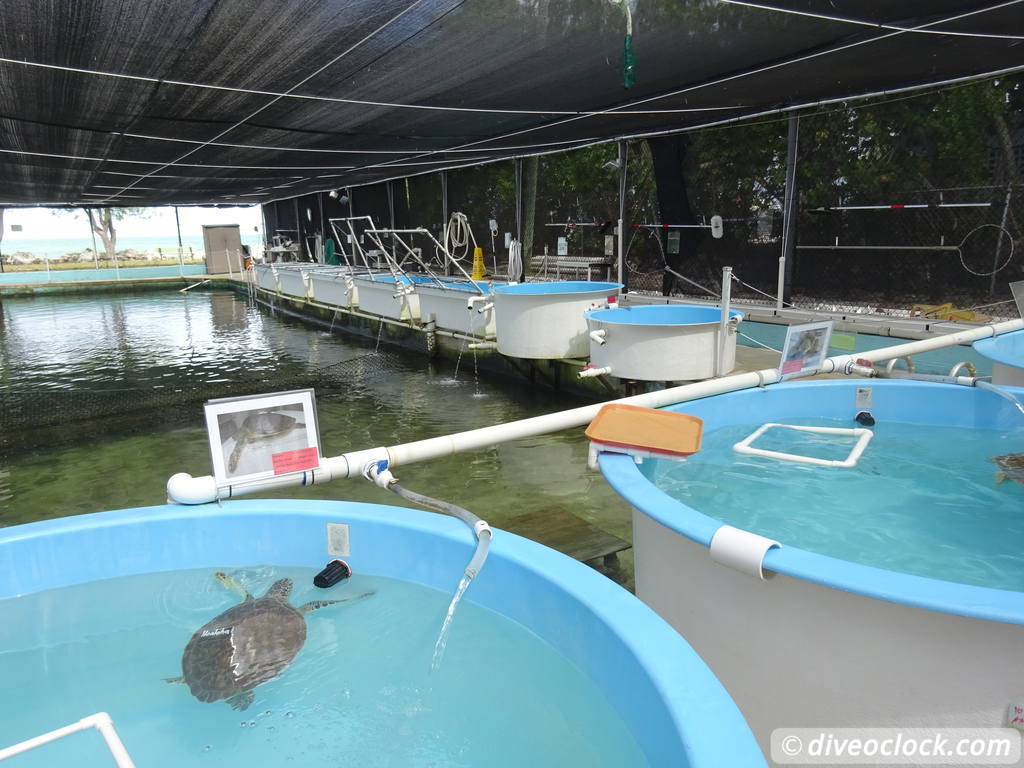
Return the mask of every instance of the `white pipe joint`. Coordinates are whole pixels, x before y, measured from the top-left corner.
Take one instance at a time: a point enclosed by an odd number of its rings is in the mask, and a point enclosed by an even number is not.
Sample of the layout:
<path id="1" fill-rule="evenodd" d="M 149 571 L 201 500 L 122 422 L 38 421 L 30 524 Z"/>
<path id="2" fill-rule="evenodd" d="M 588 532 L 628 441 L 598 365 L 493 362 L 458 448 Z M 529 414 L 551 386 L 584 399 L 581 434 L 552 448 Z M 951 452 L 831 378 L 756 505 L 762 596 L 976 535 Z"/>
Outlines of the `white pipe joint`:
<path id="1" fill-rule="evenodd" d="M 612 367 L 610 366 L 601 367 L 587 366 L 578 373 L 578 377 L 581 378 L 596 377 L 612 373 Z"/>
<path id="2" fill-rule="evenodd" d="M 475 295 L 468 298 L 467 303 L 467 309 L 472 310 L 475 304 L 482 301 L 487 301 L 489 297 L 486 295 Z"/>
<path id="3" fill-rule="evenodd" d="M 483 520 L 478 520 L 473 526 L 473 530 L 478 541 L 485 532 L 489 536 L 493 537 L 493 532 L 488 523 Z"/>
<path id="4" fill-rule="evenodd" d="M 600 329 L 589 332 L 589 335 L 592 341 L 593 341 L 599 345 L 603 345 L 607 343 L 606 335 L 607 333 L 606 329 Z"/>
<path id="5" fill-rule="evenodd" d="M 364 469 L 363 474 L 380 488 L 387 490 L 398 481 L 389 470 L 389 463 L 385 460 L 369 463 Z"/>
<path id="6" fill-rule="evenodd" d="M 218 497 L 217 481 L 211 476 L 194 477 L 187 473 L 182 472 L 172 475 L 168 480 L 166 486 L 167 499 L 170 503 L 194 505 L 212 502 Z"/>

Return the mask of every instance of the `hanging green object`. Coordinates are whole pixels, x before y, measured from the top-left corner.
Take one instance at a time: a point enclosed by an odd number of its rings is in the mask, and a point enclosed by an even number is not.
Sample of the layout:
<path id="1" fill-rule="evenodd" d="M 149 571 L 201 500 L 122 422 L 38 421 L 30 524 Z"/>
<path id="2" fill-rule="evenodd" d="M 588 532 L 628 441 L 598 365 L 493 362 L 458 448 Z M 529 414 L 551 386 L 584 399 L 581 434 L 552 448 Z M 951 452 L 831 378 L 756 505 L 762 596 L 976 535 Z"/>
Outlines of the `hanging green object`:
<path id="1" fill-rule="evenodd" d="M 324 253 L 325 263 L 329 265 L 341 265 L 336 254 L 336 248 L 334 240 L 331 238 L 326 238 L 324 245 Z"/>
<path id="2" fill-rule="evenodd" d="M 623 69 L 623 79 L 625 88 L 631 88 L 634 83 L 634 75 L 635 59 L 632 46 L 632 34 L 626 34 L 624 40 Z"/>

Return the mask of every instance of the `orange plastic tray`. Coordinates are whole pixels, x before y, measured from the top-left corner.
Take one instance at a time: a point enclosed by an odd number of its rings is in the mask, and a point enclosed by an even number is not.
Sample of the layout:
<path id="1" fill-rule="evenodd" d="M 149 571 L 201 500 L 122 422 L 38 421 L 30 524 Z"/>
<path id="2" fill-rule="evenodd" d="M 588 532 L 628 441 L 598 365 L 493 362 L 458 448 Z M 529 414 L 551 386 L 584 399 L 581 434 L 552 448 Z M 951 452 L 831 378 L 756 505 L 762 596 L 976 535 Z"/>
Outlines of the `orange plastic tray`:
<path id="1" fill-rule="evenodd" d="M 594 442 L 613 447 L 679 456 L 688 456 L 700 450 L 704 420 L 691 415 L 624 404 L 610 404 L 602 407 L 585 431 L 586 436 Z"/>

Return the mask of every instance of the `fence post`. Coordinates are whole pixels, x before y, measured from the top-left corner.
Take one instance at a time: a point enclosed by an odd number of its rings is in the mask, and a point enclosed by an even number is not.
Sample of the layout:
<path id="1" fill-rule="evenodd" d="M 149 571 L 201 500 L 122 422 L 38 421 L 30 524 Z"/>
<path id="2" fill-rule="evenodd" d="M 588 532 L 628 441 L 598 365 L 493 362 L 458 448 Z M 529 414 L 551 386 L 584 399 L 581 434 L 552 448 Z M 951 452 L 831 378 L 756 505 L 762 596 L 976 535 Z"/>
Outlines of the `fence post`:
<path id="1" fill-rule="evenodd" d="M 785 291 L 786 269 L 787 258 L 784 255 L 779 257 L 779 262 L 777 286 L 776 305 L 776 310 L 781 310 L 784 304 L 784 300 L 783 296 Z"/>
<path id="2" fill-rule="evenodd" d="M 718 341 L 717 358 L 715 364 L 715 377 L 725 376 L 729 371 L 725 370 L 724 360 L 730 315 L 732 266 L 723 266 L 722 271 L 721 315 Z"/>
<path id="3" fill-rule="evenodd" d="M 798 194 L 796 174 L 798 157 L 799 118 L 797 114 L 789 115 L 787 143 L 787 161 L 783 218 L 783 231 L 782 254 L 784 261 L 784 281 L 777 302 L 789 302 L 791 298 L 793 269 L 797 231 L 796 219 Z"/>

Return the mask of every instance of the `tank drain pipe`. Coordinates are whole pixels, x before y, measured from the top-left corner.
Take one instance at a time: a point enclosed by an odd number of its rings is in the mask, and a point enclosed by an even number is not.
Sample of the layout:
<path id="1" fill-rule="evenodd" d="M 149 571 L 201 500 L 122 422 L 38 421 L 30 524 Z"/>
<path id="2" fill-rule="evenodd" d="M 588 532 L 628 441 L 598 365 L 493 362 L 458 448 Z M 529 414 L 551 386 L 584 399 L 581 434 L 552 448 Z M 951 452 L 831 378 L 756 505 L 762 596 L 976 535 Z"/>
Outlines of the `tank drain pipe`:
<path id="1" fill-rule="evenodd" d="M 474 554 L 464 570 L 465 578 L 470 581 L 478 575 L 487 557 L 490 543 L 493 533 L 488 524 L 468 510 L 457 505 L 412 491 L 402 487 L 390 471 L 388 461 L 382 460 L 370 464 L 365 468 L 364 475 L 378 486 L 395 493 L 405 499 L 428 509 L 460 519 L 472 529 L 477 542 Z"/>
<path id="2" fill-rule="evenodd" d="M 479 342 L 469 343 L 466 348 L 473 350 L 496 350 L 497 346 L 496 342 L 490 341 L 481 341 Z"/>
<path id="3" fill-rule="evenodd" d="M 611 366 L 598 367 L 592 366 L 586 366 L 578 372 L 577 376 L 580 378 L 599 377 L 604 375 L 611 374 L 612 370 Z"/>

